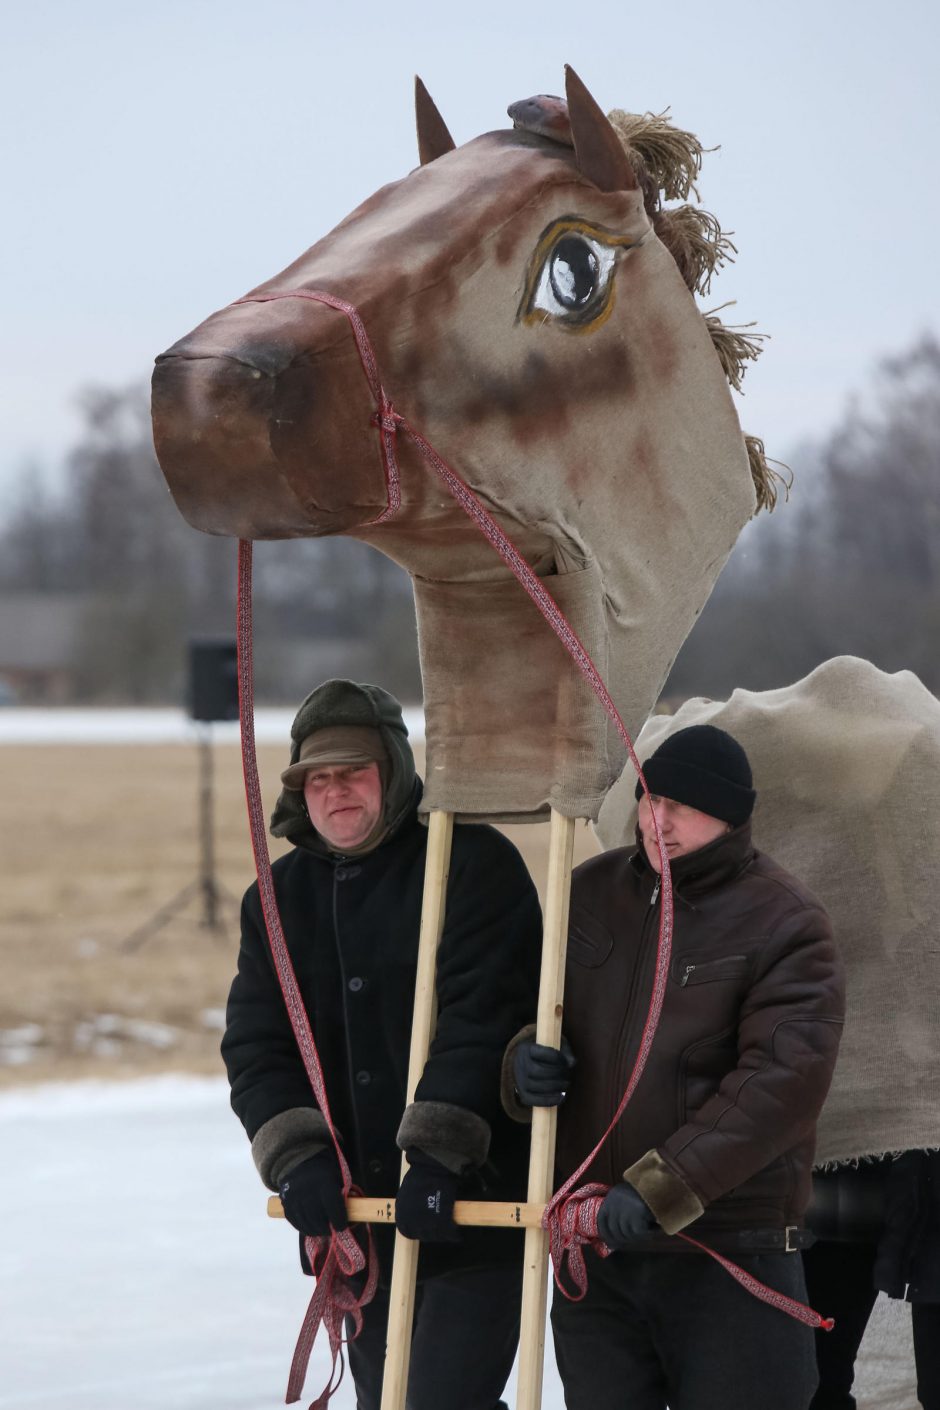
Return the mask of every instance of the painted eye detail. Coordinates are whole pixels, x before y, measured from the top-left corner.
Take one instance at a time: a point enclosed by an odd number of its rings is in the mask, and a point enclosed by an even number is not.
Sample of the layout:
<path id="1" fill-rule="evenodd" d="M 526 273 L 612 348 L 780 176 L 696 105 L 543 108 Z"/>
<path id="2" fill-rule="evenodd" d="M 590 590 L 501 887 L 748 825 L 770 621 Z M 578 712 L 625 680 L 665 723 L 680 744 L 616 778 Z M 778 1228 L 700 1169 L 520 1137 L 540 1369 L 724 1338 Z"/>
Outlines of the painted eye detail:
<path id="1" fill-rule="evenodd" d="M 579 325 L 593 321 L 606 305 L 616 254 L 615 249 L 582 233 L 563 233 L 548 251 L 538 275 L 529 306 L 530 311 L 540 310 L 568 324 Z"/>
<path id="2" fill-rule="evenodd" d="M 556 245 L 549 258 L 548 271 L 551 288 L 559 303 L 568 309 L 578 309 L 584 306 L 596 290 L 599 265 L 596 255 L 586 241 L 573 236 L 566 236 Z"/>

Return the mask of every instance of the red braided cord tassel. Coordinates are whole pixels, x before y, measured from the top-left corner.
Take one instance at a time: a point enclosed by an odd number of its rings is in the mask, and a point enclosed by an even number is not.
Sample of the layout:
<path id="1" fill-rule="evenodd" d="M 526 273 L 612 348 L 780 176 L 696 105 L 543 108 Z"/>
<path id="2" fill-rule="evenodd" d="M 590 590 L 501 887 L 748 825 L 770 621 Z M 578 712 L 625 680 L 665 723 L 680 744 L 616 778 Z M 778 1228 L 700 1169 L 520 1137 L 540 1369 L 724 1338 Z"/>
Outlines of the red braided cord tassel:
<path id="1" fill-rule="evenodd" d="M 252 544 L 239 541 L 237 627 L 239 705 L 243 766 L 251 836 L 263 913 L 273 960 L 295 1038 L 317 1103 L 327 1125 L 341 1171 L 344 1196 L 361 1192 L 355 1187 L 332 1120 L 321 1064 L 282 928 L 274 886 L 265 828 L 255 746 L 253 707 L 253 658 L 251 624 Z M 354 1318 L 354 1337 L 362 1326 L 362 1308 L 372 1300 L 377 1283 L 378 1265 L 370 1229 L 365 1255 L 350 1228 L 339 1232 L 332 1231 L 329 1239 L 307 1240 L 307 1252 L 317 1283 L 302 1326 L 292 1362 L 287 1393 L 288 1404 L 300 1399 L 312 1348 L 321 1322 L 326 1325 L 333 1362 L 329 1382 L 314 1404 L 321 1410 L 342 1380 L 343 1368 L 341 1349 L 343 1317 L 348 1311 Z M 367 1269 L 364 1291 L 356 1298 L 347 1283 L 349 1276 Z M 340 1362 L 339 1379 L 335 1381 L 337 1358 Z"/>
<path id="2" fill-rule="evenodd" d="M 717 1252 L 680 1231 L 677 1236 L 714 1259 L 753 1296 L 816 1330 L 831 1331 L 835 1324 L 833 1318 L 825 1318 L 807 1306 L 767 1286 Z"/>

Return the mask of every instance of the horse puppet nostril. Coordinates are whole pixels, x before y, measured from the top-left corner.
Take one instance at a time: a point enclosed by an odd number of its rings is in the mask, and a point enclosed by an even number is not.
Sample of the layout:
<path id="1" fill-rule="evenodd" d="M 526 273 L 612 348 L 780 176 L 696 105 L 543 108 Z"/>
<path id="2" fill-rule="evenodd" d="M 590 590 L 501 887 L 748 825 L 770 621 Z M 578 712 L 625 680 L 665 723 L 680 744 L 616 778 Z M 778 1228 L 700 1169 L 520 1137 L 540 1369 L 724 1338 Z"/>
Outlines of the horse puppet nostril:
<path id="1" fill-rule="evenodd" d="M 281 343 L 261 357 L 259 347 L 240 345 L 221 353 L 184 341 L 157 359 L 152 382 L 153 441 L 169 487 L 184 517 L 197 529 L 236 537 L 273 538 L 334 533 L 372 521 L 386 506 L 386 488 L 377 435 L 371 420 L 374 407 L 366 380 L 341 396 L 332 376 Z"/>

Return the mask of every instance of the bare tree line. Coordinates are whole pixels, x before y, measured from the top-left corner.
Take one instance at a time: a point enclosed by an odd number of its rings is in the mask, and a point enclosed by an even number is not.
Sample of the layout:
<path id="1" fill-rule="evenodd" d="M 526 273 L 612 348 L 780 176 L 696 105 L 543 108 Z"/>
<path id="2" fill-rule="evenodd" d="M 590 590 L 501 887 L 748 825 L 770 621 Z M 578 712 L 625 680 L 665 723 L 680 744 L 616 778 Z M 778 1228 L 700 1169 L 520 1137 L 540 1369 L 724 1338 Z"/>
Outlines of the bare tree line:
<path id="1" fill-rule="evenodd" d="M 912 669 L 934 692 L 940 690 L 940 343 L 926 336 L 904 353 L 881 362 L 864 397 L 859 396 L 832 433 L 793 462 L 796 478 L 790 503 L 754 521 L 745 531 L 698 622 L 677 659 L 665 691 L 670 698 L 700 694 L 723 699 L 736 687 L 771 689 L 796 681 L 828 657 L 850 653 L 870 660 L 886 671 Z"/>
<path id="2" fill-rule="evenodd" d="M 177 702 L 184 697 L 187 639 L 235 634 L 236 544 L 190 529 L 174 505 L 153 451 L 146 387 L 88 390 L 81 399 L 84 433 L 68 458 L 66 490 L 57 498 L 41 492 L 32 473 L 24 474 L 12 511 L 0 531 L 0 596 L 9 603 L 35 594 L 68 595 L 79 608 L 70 664 L 73 696 L 77 702 Z M 408 701 L 421 698 L 412 597 L 409 578 L 390 561 L 347 539 L 307 539 L 256 544 L 254 558 L 255 669 L 258 699 L 281 702 L 304 695 L 326 672 L 379 676 Z"/>
<path id="3" fill-rule="evenodd" d="M 940 689 L 940 343 L 926 336 L 902 355 L 882 362 L 864 399 L 859 398 L 825 440 L 795 457 L 796 482 L 790 503 L 749 525 L 670 675 L 665 694 L 673 700 L 698 693 L 721 698 L 737 686 L 763 690 L 792 682 L 832 655 L 849 653 L 867 657 L 886 670 L 912 669 L 934 690 Z M 153 452 L 145 388 L 89 390 L 83 397 L 84 432 L 69 458 L 67 488 L 58 498 L 42 493 L 33 474 L 25 474 L 14 506 L 0 532 L 0 595 L 9 604 L 30 595 L 66 594 L 81 606 L 72 646 L 71 693 L 76 701 L 169 702 L 183 698 L 186 638 L 203 635 L 231 635 L 234 629 L 235 545 L 189 529 L 172 502 Z M 290 702 L 325 674 L 346 673 L 379 680 L 410 701 L 421 697 L 411 593 L 407 576 L 381 555 L 342 538 L 258 544 L 255 559 L 256 670 L 259 699 Z"/>

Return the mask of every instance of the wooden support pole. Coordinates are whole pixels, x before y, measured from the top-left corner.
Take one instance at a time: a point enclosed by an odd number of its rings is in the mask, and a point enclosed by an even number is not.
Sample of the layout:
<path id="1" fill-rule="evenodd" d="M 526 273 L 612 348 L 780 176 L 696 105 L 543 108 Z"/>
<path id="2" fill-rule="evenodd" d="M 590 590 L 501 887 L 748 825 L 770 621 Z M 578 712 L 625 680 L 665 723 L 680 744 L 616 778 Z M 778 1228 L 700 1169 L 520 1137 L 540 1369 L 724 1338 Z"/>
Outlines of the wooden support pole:
<path id="1" fill-rule="evenodd" d="M 536 1042 L 558 1048 L 561 1037 L 569 904 L 575 821 L 552 810 L 549 845 L 549 861 L 536 1032 Z M 548 1234 L 540 1227 L 526 1227 L 516 1410 L 539 1410 L 541 1403 L 544 1351 L 544 1333 L 547 1298 Z M 552 1195 L 557 1109 L 537 1106 L 533 1111 L 528 1193 L 528 1204 L 544 1206 Z"/>
<path id="2" fill-rule="evenodd" d="M 544 1204 L 519 1203 L 508 1201 L 457 1201 L 454 1208 L 454 1222 L 460 1226 L 518 1228 L 539 1227 L 544 1210 Z M 351 1223 L 393 1224 L 395 1217 L 395 1199 L 377 1196 L 347 1197 L 346 1204 L 347 1214 Z M 274 1218 L 284 1218 L 283 1208 L 279 1197 L 271 1195 L 267 1203 L 268 1216 Z"/>
<path id="3" fill-rule="evenodd" d="M 408 1074 L 407 1103 L 411 1103 L 426 1063 L 436 1021 L 436 958 L 444 923 L 453 827 L 453 814 L 434 810 L 429 816 L 428 837 L 418 957 L 414 1012 Z M 396 1231 L 391 1284 L 386 1357 L 380 1410 L 405 1410 L 409 1366 L 419 1243 L 405 1238 Z M 403 1156 L 402 1177 L 409 1166 Z"/>

